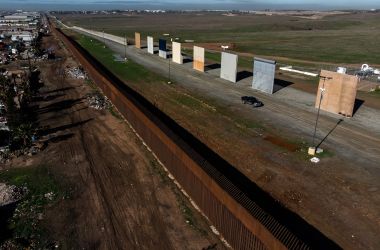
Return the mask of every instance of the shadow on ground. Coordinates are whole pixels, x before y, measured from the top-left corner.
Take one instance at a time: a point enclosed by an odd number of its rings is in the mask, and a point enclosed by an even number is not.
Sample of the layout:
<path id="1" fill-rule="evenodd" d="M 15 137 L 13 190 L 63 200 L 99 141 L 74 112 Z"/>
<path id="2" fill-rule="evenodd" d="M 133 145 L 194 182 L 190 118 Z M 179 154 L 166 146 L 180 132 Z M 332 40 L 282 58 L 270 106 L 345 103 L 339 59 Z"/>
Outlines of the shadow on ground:
<path id="1" fill-rule="evenodd" d="M 217 63 L 213 63 L 215 64 L 212 64 L 205 66 L 205 71 L 214 70 L 212 69 L 217 69 L 221 68 L 221 64 Z"/>
<path id="2" fill-rule="evenodd" d="M 44 92 L 40 93 L 43 94 L 41 95 L 54 93 L 56 92 L 65 91 L 73 89 L 76 89 L 73 87 L 66 87 L 64 88 L 60 88 Z"/>
<path id="3" fill-rule="evenodd" d="M 84 98 L 79 98 L 81 99 L 70 99 L 56 102 L 48 105 L 38 110 L 37 111 L 38 114 L 42 114 L 52 112 L 62 111 L 64 109 L 68 109 L 76 105 L 76 104 L 80 104 Z"/>
<path id="4" fill-rule="evenodd" d="M 245 70 L 243 71 L 241 71 L 237 73 L 237 79 L 236 77 L 237 82 L 241 81 L 242 80 L 253 76 L 253 73 Z"/>
<path id="5" fill-rule="evenodd" d="M 276 79 L 274 80 L 273 93 L 275 93 L 281 90 L 282 89 L 287 87 L 295 83 L 284 80 L 278 79 Z"/>
<path id="6" fill-rule="evenodd" d="M 359 99 L 355 99 L 354 107 L 353 112 L 353 117 L 356 113 L 364 103 L 366 101 Z"/>
<path id="7" fill-rule="evenodd" d="M 68 129 L 73 128 L 79 126 L 81 126 L 94 119 L 90 118 L 79 122 L 73 123 L 68 124 L 60 126 L 53 128 L 45 128 L 40 130 L 40 136 L 44 136 Z"/>

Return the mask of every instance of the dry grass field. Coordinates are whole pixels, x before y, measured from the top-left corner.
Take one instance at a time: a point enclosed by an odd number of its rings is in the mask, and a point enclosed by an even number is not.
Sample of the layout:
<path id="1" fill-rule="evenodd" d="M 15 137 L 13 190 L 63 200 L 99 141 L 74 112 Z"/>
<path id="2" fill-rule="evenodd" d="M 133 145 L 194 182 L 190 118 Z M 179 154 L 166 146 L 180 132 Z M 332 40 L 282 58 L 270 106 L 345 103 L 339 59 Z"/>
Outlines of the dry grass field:
<path id="1" fill-rule="evenodd" d="M 143 37 L 150 34 L 157 38 L 166 32 L 183 40 L 193 40 L 197 43 L 232 43 L 235 51 L 258 55 L 275 57 L 281 61 L 292 59 L 296 62 L 303 63 L 317 63 L 360 64 L 364 63 L 379 64 L 380 60 L 380 50 L 378 43 L 380 36 L 380 13 L 374 12 L 361 12 L 326 16 L 316 19 L 309 19 L 302 16 L 238 14 L 229 16 L 218 13 L 198 12 L 200 13 L 176 13 L 154 14 L 143 13 L 104 15 L 87 15 L 81 14 L 57 15 L 63 22 L 69 25 L 76 25 L 96 30 L 100 30 L 120 36 L 128 35 L 131 39 L 135 31 L 141 32 Z"/>

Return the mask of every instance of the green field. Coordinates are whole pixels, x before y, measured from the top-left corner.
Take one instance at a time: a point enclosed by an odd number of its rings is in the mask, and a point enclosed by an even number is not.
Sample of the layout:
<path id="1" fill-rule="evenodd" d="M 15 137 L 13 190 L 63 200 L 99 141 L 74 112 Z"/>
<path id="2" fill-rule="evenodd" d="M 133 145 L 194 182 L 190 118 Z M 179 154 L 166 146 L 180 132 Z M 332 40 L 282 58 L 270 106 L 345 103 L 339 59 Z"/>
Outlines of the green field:
<path id="1" fill-rule="evenodd" d="M 61 20 L 69 25 L 76 25 L 91 29 L 100 30 L 120 36 L 126 35 L 133 39 L 135 31 L 141 32 L 143 39 L 147 35 L 152 35 L 157 38 L 168 32 L 174 37 L 178 37 L 182 40 L 193 40 L 197 43 L 232 43 L 235 51 L 267 56 L 282 57 L 313 62 L 320 62 L 350 64 L 360 64 L 365 63 L 380 64 L 380 47 L 377 43 L 380 39 L 380 13 L 370 13 L 354 13 L 325 17 L 321 19 L 313 20 L 298 17 L 286 16 L 271 16 L 242 14 L 230 17 L 215 13 L 179 13 L 157 14 L 105 15 L 58 15 Z"/>

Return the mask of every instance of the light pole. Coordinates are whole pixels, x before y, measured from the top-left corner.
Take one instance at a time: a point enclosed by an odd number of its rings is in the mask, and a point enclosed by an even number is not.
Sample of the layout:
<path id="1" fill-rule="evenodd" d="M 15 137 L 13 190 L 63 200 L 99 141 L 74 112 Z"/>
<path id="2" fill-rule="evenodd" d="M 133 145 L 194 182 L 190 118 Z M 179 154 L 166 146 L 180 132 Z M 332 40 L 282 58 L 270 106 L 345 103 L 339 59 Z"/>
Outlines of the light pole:
<path id="1" fill-rule="evenodd" d="M 104 49 L 106 47 L 105 40 L 105 34 L 103 29 L 103 39 L 104 47 L 103 45 Z"/>
<path id="2" fill-rule="evenodd" d="M 125 62 L 127 59 L 127 36 L 125 33 L 125 52 L 124 50 L 125 54 Z"/>
<path id="3" fill-rule="evenodd" d="M 328 77 L 319 75 L 319 78 L 324 80 L 321 88 L 320 89 L 320 98 L 319 102 L 317 115 L 314 130 L 312 144 L 312 148 L 309 148 L 309 154 L 314 155 L 316 155 L 315 154 L 317 150 L 315 142 L 316 133 L 319 119 L 320 113 L 320 111 L 321 103 L 323 99 L 323 95 L 325 91 L 325 81 L 328 80 L 332 79 L 332 77 Z"/>
<path id="4" fill-rule="evenodd" d="M 168 84 L 171 84 L 171 62 L 172 58 L 169 58 L 168 69 L 168 80 L 169 78 Z M 170 38 L 170 41 L 173 42 L 173 38 Z M 172 56 L 173 58 L 173 53 Z"/>

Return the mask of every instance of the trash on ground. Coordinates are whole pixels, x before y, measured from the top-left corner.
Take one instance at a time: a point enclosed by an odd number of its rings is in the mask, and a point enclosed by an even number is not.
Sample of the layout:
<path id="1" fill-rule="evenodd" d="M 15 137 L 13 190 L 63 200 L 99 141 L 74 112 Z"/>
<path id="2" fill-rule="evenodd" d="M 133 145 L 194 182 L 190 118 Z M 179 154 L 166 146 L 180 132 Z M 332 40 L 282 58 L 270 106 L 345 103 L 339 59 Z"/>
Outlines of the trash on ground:
<path id="1" fill-rule="evenodd" d="M 320 161 L 320 159 L 316 157 L 314 157 L 309 160 L 314 163 L 319 163 Z"/>
<path id="2" fill-rule="evenodd" d="M 71 78 L 80 79 L 86 79 L 87 77 L 86 73 L 82 68 L 78 67 L 73 67 L 75 68 L 70 68 L 66 70 L 66 72 Z"/>
<path id="3" fill-rule="evenodd" d="M 21 199 L 23 195 L 25 192 L 26 191 L 21 188 L 17 187 L 13 185 L 8 185 L 4 183 L 0 183 L 0 207 L 16 202 Z"/>
<path id="4" fill-rule="evenodd" d="M 325 151 L 321 148 L 317 148 L 316 151 L 317 154 L 320 154 L 324 152 Z"/>
<path id="5" fill-rule="evenodd" d="M 108 98 L 104 96 L 99 93 L 95 92 L 96 93 L 91 93 L 86 95 L 86 98 L 88 103 L 90 107 L 95 109 L 100 110 L 106 109 L 111 107 L 111 103 L 109 102 Z"/>

